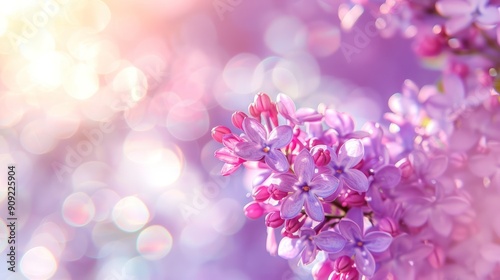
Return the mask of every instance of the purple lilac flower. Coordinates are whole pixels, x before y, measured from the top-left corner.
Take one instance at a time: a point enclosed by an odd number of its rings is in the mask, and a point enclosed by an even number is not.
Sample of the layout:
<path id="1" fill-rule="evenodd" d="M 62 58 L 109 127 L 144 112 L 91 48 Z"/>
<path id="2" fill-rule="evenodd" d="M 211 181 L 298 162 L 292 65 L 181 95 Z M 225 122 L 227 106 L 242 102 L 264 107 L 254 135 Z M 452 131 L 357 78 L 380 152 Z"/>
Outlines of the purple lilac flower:
<path id="1" fill-rule="evenodd" d="M 290 194 L 282 200 L 281 210 L 281 214 L 284 219 L 291 219 L 297 216 L 301 211 L 303 206 L 305 206 L 305 211 L 309 217 L 317 221 L 323 221 L 324 217 L 324 212 L 322 204 L 319 198 L 324 198 L 329 196 L 337 191 L 339 184 L 339 180 L 330 174 L 321 172 L 315 173 L 315 167 L 314 160 L 309 151 L 303 149 L 296 158 L 293 167 L 295 173 L 286 173 L 273 176 L 280 181 L 277 188 Z"/>
<path id="2" fill-rule="evenodd" d="M 365 131 L 354 131 L 354 122 L 350 115 L 342 112 L 338 112 L 332 109 L 328 109 L 325 111 L 325 115 L 324 119 L 326 124 L 335 130 L 340 141 L 344 141 L 347 139 L 353 138 L 360 139 L 368 136 L 369 134 Z"/>
<path id="3" fill-rule="evenodd" d="M 222 168 L 221 173 L 224 176 L 230 175 L 236 171 L 236 170 L 246 161 L 236 155 L 234 151 L 237 144 L 243 142 L 241 138 L 233 134 L 227 134 L 222 137 L 222 143 L 225 147 L 218 149 L 215 153 L 215 157 L 225 163 Z"/>
<path id="4" fill-rule="evenodd" d="M 350 139 L 343 144 L 340 148 L 338 154 L 334 153 L 331 154 L 331 162 L 330 166 L 333 170 L 335 176 L 341 181 L 343 185 L 357 192 L 365 192 L 368 190 L 369 184 L 367 177 L 360 171 L 354 168 L 358 164 L 360 163 L 363 158 L 364 152 L 363 145 L 360 140 L 354 139 Z"/>
<path id="5" fill-rule="evenodd" d="M 500 16 L 497 7 L 487 5 L 490 0 L 441 0 L 436 3 L 436 10 L 443 16 L 450 18 L 445 24 L 445 30 L 449 35 L 453 35 L 475 23 L 482 25 L 492 25 L 496 23 L 500 20 Z"/>
<path id="6" fill-rule="evenodd" d="M 294 238 L 284 237 L 281 241 L 278 248 L 278 255 L 286 259 L 291 259 L 297 257 L 300 253 L 302 263 L 306 265 L 314 261 L 318 252 L 318 249 L 328 252 L 335 253 L 341 251 L 344 247 L 347 241 L 340 234 L 333 231 L 323 231 L 318 234 L 317 235 L 315 230 L 308 228 L 301 228 L 299 238 Z"/>
<path id="7" fill-rule="evenodd" d="M 379 231 L 372 231 L 364 234 L 362 228 L 363 224 L 359 224 L 348 218 L 344 218 L 339 223 L 337 228 L 340 233 L 347 241 L 347 242 L 343 250 L 335 254 L 331 254 L 329 258 L 336 258 L 342 256 L 347 256 L 349 257 L 354 256 L 356 266 L 359 272 L 367 277 L 371 277 L 374 275 L 376 268 L 376 263 L 372 253 L 381 253 L 388 249 L 392 241 L 391 235 L 385 232 Z"/>
<path id="8" fill-rule="evenodd" d="M 408 199 L 404 214 L 404 220 L 407 225 L 414 227 L 419 227 L 428 222 L 435 232 L 443 236 L 447 236 L 451 233 L 453 226 L 453 217 L 463 213 L 471 206 L 465 198 L 454 195 L 443 195 L 442 192 L 437 189 L 435 195 L 431 197 L 417 197 Z"/>
<path id="9" fill-rule="evenodd" d="M 301 108 L 297 110 L 295 104 L 292 99 L 288 96 L 282 93 L 278 95 L 276 104 L 278 112 L 286 119 L 291 123 L 295 125 L 300 125 L 306 122 L 316 122 L 322 120 L 323 116 L 311 108 Z"/>
<path id="10" fill-rule="evenodd" d="M 293 130 L 288 126 L 278 126 L 271 131 L 269 135 L 263 125 L 253 118 L 248 117 L 243 122 L 243 129 L 249 142 L 241 142 L 235 145 L 235 154 L 240 157 L 247 160 L 257 161 L 263 158 L 270 168 L 277 172 L 285 172 L 290 168 L 288 161 L 283 153 L 278 149 L 285 147 L 291 140 L 293 136 Z"/>
<path id="11" fill-rule="evenodd" d="M 487 145 L 488 152 L 484 154 L 480 154 L 474 155 L 469 158 L 469 167 L 472 173 L 477 176 L 482 177 L 486 177 L 490 179 L 490 184 L 500 189 L 500 142 L 496 142 L 491 141 Z"/>

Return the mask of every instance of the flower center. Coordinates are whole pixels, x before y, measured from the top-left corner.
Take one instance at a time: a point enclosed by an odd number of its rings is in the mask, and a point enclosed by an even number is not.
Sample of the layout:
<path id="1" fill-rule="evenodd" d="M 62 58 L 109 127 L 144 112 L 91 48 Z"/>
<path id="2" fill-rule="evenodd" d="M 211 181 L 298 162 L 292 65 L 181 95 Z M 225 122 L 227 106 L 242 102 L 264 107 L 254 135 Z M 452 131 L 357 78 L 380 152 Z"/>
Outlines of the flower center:
<path id="1" fill-rule="evenodd" d="M 302 187 L 302 190 L 306 192 L 308 192 L 310 189 L 311 188 L 307 185 L 306 185 Z"/>
<path id="2" fill-rule="evenodd" d="M 266 146 L 262 149 L 265 153 L 267 153 L 272 149 L 270 147 Z"/>
<path id="3" fill-rule="evenodd" d="M 337 169 L 336 172 L 338 174 L 342 174 L 343 172 L 343 170 L 341 169 Z"/>
<path id="4" fill-rule="evenodd" d="M 362 247 L 364 244 L 362 241 L 358 241 L 356 244 L 358 247 Z"/>

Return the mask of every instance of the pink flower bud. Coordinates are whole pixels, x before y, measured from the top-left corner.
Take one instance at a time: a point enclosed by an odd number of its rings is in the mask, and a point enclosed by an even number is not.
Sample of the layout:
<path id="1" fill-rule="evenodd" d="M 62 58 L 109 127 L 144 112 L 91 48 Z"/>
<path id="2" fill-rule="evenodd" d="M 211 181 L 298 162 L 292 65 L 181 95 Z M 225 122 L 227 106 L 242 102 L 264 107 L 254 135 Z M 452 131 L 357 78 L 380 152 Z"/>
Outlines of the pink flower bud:
<path id="1" fill-rule="evenodd" d="M 414 49 L 417 54 L 424 57 L 430 57 L 439 55 L 442 51 L 444 45 L 444 41 L 438 36 L 432 35 L 425 35 L 427 36 L 423 36 L 415 41 Z"/>
<path id="2" fill-rule="evenodd" d="M 394 220 L 392 218 L 388 217 L 385 217 L 380 220 L 378 225 L 380 230 L 388 233 L 392 235 L 393 237 L 399 234 L 399 230 L 398 226 Z"/>
<path id="3" fill-rule="evenodd" d="M 315 280 L 328 280 L 329 277 L 333 270 L 332 262 L 328 260 L 324 261 L 325 262 L 315 264 L 315 265 L 312 270 L 312 275 L 314 279 Z"/>
<path id="4" fill-rule="evenodd" d="M 454 62 L 450 64 L 449 69 L 448 71 L 459 76 L 459 77 L 464 78 L 469 74 L 469 67 L 466 65 L 467 64 Z"/>
<path id="5" fill-rule="evenodd" d="M 445 263 L 445 259 L 446 259 L 444 251 L 439 246 L 435 246 L 433 251 L 427 258 L 427 259 L 429 263 L 432 267 L 437 269 L 442 267 Z"/>
<path id="6" fill-rule="evenodd" d="M 285 221 L 285 228 L 287 232 L 291 233 L 295 233 L 297 231 L 304 225 L 305 221 L 306 220 L 302 217 L 305 216 L 301 213 L 296 217 Z"/>
<path id="7" fill-rule="evenodd" d="M 250 115 L 256 118 L 260 118 L 260 116 L 261 112 L 258 111 L 253 104 L 250 104 L 248 110 Z"/>
<path id="8" fill-rule="evenodd" d="M 272 102 L 270 98 L 266 93 L 260 92 L 255 96 L 254 100 L 254 104 L 256 111 L 260 112 L 269 112 L 271 111 L 273 106 Z"/>
<path id="9" fill-rule="evenodd" d="M 232 124 L 236 127 L 240 129 L 242 129 L 242 124 L 244 119 L 248 117 L 246 114 L 240 111 L 236 111 L 238 112 L 233 113 L 231 118 Z"/>
<path id="10" fill-rule="evenodd" d="M 366 202 L 364 194 L 360 194 L 356 192 L 348 192 L 338 198 L 341 203 L 343 207 L 360 207 L 366 205 Z"/>
<path id="11" fill-rule="evenodd" d="M 217 126 L 213 128 L 211 132 L 212 138 L 216 141 L 220 143 L 222 143 L 222 139 L 224 135 L 232 133 L 230 132 L 232 131 L 228 128 L 224 126 Z"/>
<path id="12" fill-rule="evenodd" d="M 413 168 L 410 161 L 409 162 L 408 158 L 403 158 L 394 165 L 399 168 L 402 172 L 402 174 L 401 179 L 404 180 L 410 178 L 413 174 L 414 173 Z"/>
<path id="13" fill-rule="evenodd" d="M 288 194 L 289 193 L 280 190 L 276 188 L 276 185 L 272 184 L 269 189 L 270 194 L 271 192 L 271 197 L 276 200 L 280 200 L 287 196 Z"/>
<path id="14" fill-rule="evenodd" d="M 265 220 L 266 226 L 274 228 L 276 228 L 282 225 L 283 225 L 284 221 L 281 217 L 279 211 L 275 211 L 268 213 L 265 218 Z"/>
<path id="15" fill-rule="evenodd" d="M 245 215 L 246 216 L 251 219 L 257 219 L 261 217 L 264 213 L 264 208 L 257 202 L 250 202 L 244 207 L 244 211 Z"/>
<path id="16" fill-rule="evenodd" d="M 315 164 L 318 166 L 326 166 L 329 162 L 330 164 L 331 158 L 330 152 L 329 150 L 325 150 L 321 148 L 316 151 L 315 151 L 313 155 L 312 154 Z"/>
<path id="17" fill-rule="evenodd" d="M 260 202 L 262 202 L 266 200 L 270 197 L 270 194 L 267 186 L 260 186 L 256 188 L 254 188 L 252 195 L 255 201 Z"/>
<path id="18" fill-rule="evenodd" d="M 341 256 L 334 261 L 332 266 L 334 271 L 341 273 L 345 273 L 350 271 L 354 263 L 352 259 L 350 257 L 346 256 Z"/>

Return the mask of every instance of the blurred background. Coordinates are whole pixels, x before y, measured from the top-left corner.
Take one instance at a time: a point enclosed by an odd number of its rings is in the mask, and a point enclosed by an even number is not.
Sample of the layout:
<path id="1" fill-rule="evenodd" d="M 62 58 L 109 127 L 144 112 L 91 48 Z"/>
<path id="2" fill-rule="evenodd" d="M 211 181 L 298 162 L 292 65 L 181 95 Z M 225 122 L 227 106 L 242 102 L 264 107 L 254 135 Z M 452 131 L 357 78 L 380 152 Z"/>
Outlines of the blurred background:
<path id="1" fill-rule="evenodd" d="M 334 0 L 68 0 L 1 0 L 0 5 L 0 180 L 0 248 L 5 259 L 7 251 L 7 165 L 16 165 L 17 273 L 8 272 L 6 261 L 0 262 L 0 279 L 103 279 L 107 280 L 188 279 L 248 280 L 253 279 L 308 279 L 310 273 L 266 251 L 266 228 L 263 220 L 247 220 L 242 207 L 249 201 L 250 179 L 241 170 L 229 178 L 220 176 L 221 163 L 212 154 L 221 145 L 210 138 L 210 128 L 216 125 L 229 125 L 232 111 L 246 111 L 256 92 L 264 91 L 274 98 L 281 92 L 291 96 L 299 107 L 324 103 L 354 116 L 359 127 L 367 120 L 380 120 L 387 107 L 387 98 L 399 90 L 407 77 L 420 85 L 435 82 L 437 73 L 423 68 L 412 53 L 411 43 L 399 35 L 384 39 L 376 30 L 380 23 L 356 5 L 346 5 Z"/>

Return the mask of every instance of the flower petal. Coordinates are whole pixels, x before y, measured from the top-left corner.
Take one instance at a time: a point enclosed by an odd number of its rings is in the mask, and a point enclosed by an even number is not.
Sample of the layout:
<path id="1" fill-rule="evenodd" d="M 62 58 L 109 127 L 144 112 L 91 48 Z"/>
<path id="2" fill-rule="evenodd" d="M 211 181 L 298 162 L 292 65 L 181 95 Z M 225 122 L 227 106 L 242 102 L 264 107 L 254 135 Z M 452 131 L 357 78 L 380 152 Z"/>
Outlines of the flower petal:
<path id="1" fill-rule="evenodd" d="M 496 164 L 496 160 L 494 156 L 490 154 L 491 155 L 475 155 L 470 157 L 468 161 L 469 167 L 473 174 L 480 177 L 486 177 L 490 176 L 494 173 L 495 173 L 497 169 Z"/>
<path id="2" fill-rule="evenodd" d="M 306 245 L 305 245 L 303 250 L 301 254 L 301 260 L 304 265 L 307 265 L 311 263 L 315 260 L 317 254 L 317 250 L 313 243 L 311 242 L 305 241 Z"/>
<path id="3" fill-rule="evenodd" d="M 350 170 L 345 170 L 341 175 L 341 177 L 345 185 L 349 188 L 355 191 L 360 192 L 365 192 L 367 191 L 369 187 L 369 183 L 367 178 L 364 173 L 356 169 L 348 169 Z"/>
<path id="4" fill-rule="evenodd" d="M 258 144 L 250 142 L 240 142 L 242 143 L 238 143 L 235 147 L 235 153 L 237 156 L 247 160 L 251 160 L 254 161 L 262 159 L 262 158 L 265 154 L 261 149 L 261 148 Z"/>
<path id="5" fill-rule="evenodd" d="M 445 156 L 438 156 L 434 158 L 433 158 L 428 161 L 428 165 L 426 169 L 425 177 L 428 179 L 432 179 L 436 178 L 440 176 L 445 172 L 448 165 L 448 158 Z"/>
<path id="6" fill-rule="evenodd" d="M 452 18 L 448 20 L 445 24 L 445 30 L 447 34 L 451 35 L 455 35 L 455 34 L 469 26 L 472 22 L 472 16 L 470 15 L 463 15 L 461 16 Z"/>
<path id="7" fill-rule="evenodd" d="M 267 141 L 267 143 L 271 148 L 278 149 L 284 147 L 289 144 L 293 137 L 293 131 L 291 127 L 289 126 L 282 125 L 277 127 L 272 130 Z"/>
<path id="8" fill-rule="evenodd" d="M 442 1 L 438 1 L 435 5 L 436 10 L 442 15 L 446 17 L 453 17 L 463 15 L 467 13 L 471 13 L 473 11 L 474 5 L 473 5 L 468 1 L 462 1 L 444 0 L 440 0 Z"/>
<path id="9" fill-rule="evenodd" d="M 481 248 L 481 254 L 483 257 L 485 259 L 492 262 L 500 262 L 500 245 L 494 244 L 490 244 L 487 246 L 483 246 L 485 247 Z"/>
<path id="10" fill-rule="evenodd" d="M 302 251 L 305 244 L 304 243 L 302 239 L 296 238 L 283 237 L 279 244 L 278 249 L 278 255 L 283 258 L 286 259 L 292 259 L 298 256 L 301 251 Z"/>
<path id="11" fill-rule="evenodd" d="M 292 99 L 288 96 L 282 93 L 280 93 L 279 95 L 278 93 L 276 104 L 278 112 L 286 119 L 290 121 L 295 124 L 299 124 L 298 121 L 295 116 L 296 107 Z"/>
<path id="12" fill-rule="evenodd" d="M 377 252 L 377 253 L 385 251 L 390 245 L 392 241 L 392 236 L 388 233 L 380 231 L 373 231 L 365 235 L 364 240 L 365 244 L 365 248 L 372 252 Z"/>
<path id="13" fill-rule="evenodd" d="M 290 173 L 285 173 L 283 174 L 279 174 L 272 177 L 280 180 L 278 184 L 276 185 L 279 190 L 286 192 L 291 192 L 295 191 L 294 186 L 297 182 L 297 180 L 296 176 Z"/>
<path id="14" fill-rule="evenodd" d="M 340 232 L 348 241 L 355 242 L 358 240 L 361 240 L 361 230 L 359 226 L 353 221 L 349 219 L 344 218 L 339 222 L 338 227 L 338 228 Z"/>
<path id="15" fill-rule="evenodd" d="M 391 188 L 397 185 L 400 181 L 402 173 L 400 169 L 392 165 L 388 165 L 384 166 L 376 172 L 374 176 L 377 183 L 383 188 Z"/>
<path id="16" fill-rule="evenodd" d="M 466 211 L 470 206 L 469 202 L 465 199 L 461 197 L 446 197 L 441 200 L 438 205 L 438 208 L 444 212 L 445 213 L 451 215 L 458 215 Z"/>
<path id="17" fill-rule="evenodd" d="M 314 177 L 312 181 L 311 181 L 309 185 L 311 188 L 311 192 L 320 197 L 324 198 L 329 196 L 335 193 L 339 187 L 340 183 L 339 179 L 332 175 L 326 174 L 322 174 Z"/>
<path id="18" fill-rule="evenodd" d="M 406 224 L 413 227 L 417 227 L 421 226 L 426 223 L 430 215 L 430 208 L 426 207 L 421 207 L 419 206 L 413 207 L 409 206 L 404 214 L 404 220 Z"/>
<path id="19" fill-rule="evenodd" d="M 253 142 L 255 143 L 262 144 L 267 140 L 267 133 L 263 125 L 255 119 L 250 117 L 248 117 L 243 120 L 242 127 L 244 131 L 246 136 Z"/>
<path id="20" fill-rule="evenodd" d="M 222 176 L 226 176 L 230 175 L 236 171 L 241 165 L 241 163 L 235 164 L 233 164 L 225 163 L 222 168 L 221 170 L 221 174 Z"/>
<path id="21" fill-rule="evenodd" d="M 241 159 L 234 154 L 231 150 L 225 147 L 224 147 L 217 150 L 216 150 L 214 154 L 216 158 L 226 163 L 234 164 L 236 163 L 240 163 L 241 161 Z"/>
<path id="22" fill-rule="evenodd" d="M 306 197 L 299 191 L 296 192 L 284 198 L 281 207 L 281 217 L 284 219 L 291 219 L 295 217 L 299 214 L 302 209 L 303 206 L 306 199 Z"/>
<path id="23" fill-rule="evenodd" d="M 305 201 L 305 210 L 308 216 L 312 219 L 320 222 L 324 220 L 324 210 L 322 205 L 317 196 L 312 193 L 308 192 L 309 193 L 304 193 Z"/>
<path id="24" fill-rule="evenodd" d="M 435 231 L 439 234 L 443 236 L 447 236 L 451 233 L 453 225 L 452 221 L 451 221 L 450 217 L 443 212 L 439 210 L 435 210 L 429 217 L 429 223 Z"/>
<path id="25" fill-rule="evenodd" d="M 328 252 L 335 253 L 339 252 L 343 249 L 347 242 L 345 238 L 341 235 L 335 232 L 331 231 L 323 231 L 313 238 L 313 240 L 316 246 L 322 250 Z"/>
<path id="26" fill-rule="evenodd" d="M 314 161 L 311 155 L 307 149 L 303 149 L 297 156 L 294 162 L 294 171 L 300 182 L 303 183 L 307 184 L 312 180 L 314 173 L 315 166 Z"/>
<path id="27" fill-rule="evenodd" d="M 376 264 L 372 254 L 367 250 L 363 249 L 356 248 L 355 251 L 355 263 L 357 268 L 360 273 L 368 277 L 372 277 L 374 273 L 376 268 Z"/>
<path id="28" fill-rule="evenodd" d="M 353 167 L 359 163 L 363 157 L 364 151 L 363 145 L 361 141 L 357 139 L 350 139 L 343 144 L 340 149 L 338 155 L 338 160 L 340 164 L 340 167 L 344 167 L 346 169 Z"/>
<path id="29" fill-rule="evenodd" d="M 285 172 L 289 170 L 290 166 L 288 160 L 284 154 L 279 150 L 272 149 L 266 154 L 265 155 L 265 161 L 268 166 L 275 171 L 280 172 Z"/>

